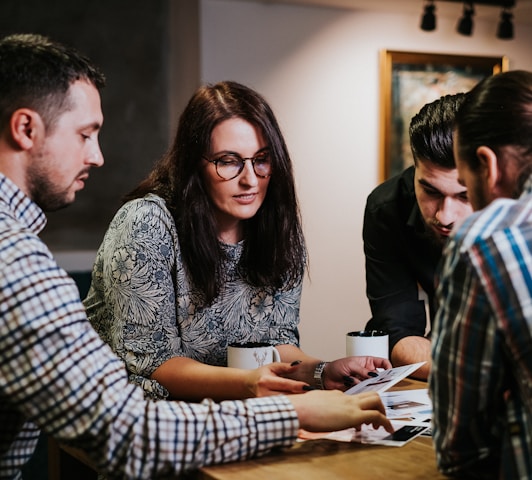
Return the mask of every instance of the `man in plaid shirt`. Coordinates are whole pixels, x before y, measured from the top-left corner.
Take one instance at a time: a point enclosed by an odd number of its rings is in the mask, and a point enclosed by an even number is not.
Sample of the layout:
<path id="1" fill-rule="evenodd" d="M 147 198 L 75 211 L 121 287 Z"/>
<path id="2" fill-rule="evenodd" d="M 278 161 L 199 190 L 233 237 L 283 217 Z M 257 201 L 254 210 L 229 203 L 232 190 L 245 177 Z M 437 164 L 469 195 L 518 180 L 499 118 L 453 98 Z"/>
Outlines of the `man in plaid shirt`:
<path id="1" fill-rule="evenodd" d="M 337 391 L 317 391 L 288 397 L 283 395 L 217 403 L 208 399 L 196 404 L 146 400 L 141 389 L 130 384 L 123 364 L 89 325 L 74 282 L 55 262 L 49 250 L 37 236 L 47 223 L 44 211 L 56 210 L 73 202 L 77 191 L 83 188 L 91 168 L 104 164 L 97 137 L 103 121 L 99 92 L 105 79 L 90 62 L 73 50 L 36 35 L 13 35 L 0 41 L 0 478 L 20 478 L 20 468 L 32 455 L 40 430 L 63 443 L 83 449 L 106 478 L 167 478 L 203 465 L 245 459 L 294 442 L 299 427 L 311 430 L 333 430 L 371 423 L 393 430 L 377 394 L 349 396 Z"/>
<path id="2" fill-rule="evenodd" d="M 455 156 L 460 180 L 467 188 L 474 213 L 455 231 L 446 247 L 436 296 L 438 307 L 433 329 L 432 366 L 430 386 L 434 409 L 434 438 L 439 466 L 445 474 L 466 478 L 532 479 L 532 72 L 510 71 L 487 78 L 471 91 L 457 114 L 454 140 Z"/>

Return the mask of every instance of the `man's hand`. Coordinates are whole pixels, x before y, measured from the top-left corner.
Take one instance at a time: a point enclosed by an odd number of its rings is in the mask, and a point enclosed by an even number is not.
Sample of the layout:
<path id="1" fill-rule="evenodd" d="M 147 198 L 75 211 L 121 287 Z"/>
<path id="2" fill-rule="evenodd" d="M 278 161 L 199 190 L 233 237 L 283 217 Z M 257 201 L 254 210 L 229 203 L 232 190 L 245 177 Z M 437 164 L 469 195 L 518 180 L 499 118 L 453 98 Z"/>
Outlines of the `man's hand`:
<path id="1" fill-rule="evenodd" d="M 310 431 L 318 432 L 342 430 L 350 427 L 358 428 L 363 424 L 372 424 L 375 429 L 382 426 L 390 433 L 394 431 L 392 425 L 385 415 L 385 409 L 378 394 L 374 392 L 366 392 L 354 395 L 347 395 L 337 391 L 313 391 L 308 393 L 288 397 L 293 404 L 298 416 L 301 428 Z"/>
<path id="2" fill-rule="evenodd" d="M 352 356 L 339 359 L 331 362 L 326 365 L 323 374 L 323 383 L 326 389 L 338 389 L 344 391 L 363 380 L 377 374 L 377 369 L 388 369 L 392 367 L 390 361 L 384 358 L 367 356 Z"/>

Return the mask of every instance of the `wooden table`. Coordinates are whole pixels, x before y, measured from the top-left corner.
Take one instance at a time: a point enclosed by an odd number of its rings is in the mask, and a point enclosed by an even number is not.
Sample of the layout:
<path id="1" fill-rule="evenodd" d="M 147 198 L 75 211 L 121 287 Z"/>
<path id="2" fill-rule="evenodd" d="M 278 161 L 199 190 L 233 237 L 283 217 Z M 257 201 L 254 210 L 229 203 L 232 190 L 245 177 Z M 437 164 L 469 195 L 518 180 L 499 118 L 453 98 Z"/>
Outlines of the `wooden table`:
<path id="1" fill-rule="evenodd" d="M 275 452 L 263 457 L 246 461 L 201 468 L 194 478 L 198 480 L 260 480 L 326 480 L 345 479 L 370 480 L 423 480 L 446 479 L 437 470 L 434 451 L 431 439 L 426 437 L 418 437 L 402 447 L 395 447 L 339 442 L 328 440 L 313 440 L 297 443 L 292 447 L 279 452 Z M 419 388 L 426 388 L 426 383 L 406 378 L 392 390 L 401 390 Z"/>

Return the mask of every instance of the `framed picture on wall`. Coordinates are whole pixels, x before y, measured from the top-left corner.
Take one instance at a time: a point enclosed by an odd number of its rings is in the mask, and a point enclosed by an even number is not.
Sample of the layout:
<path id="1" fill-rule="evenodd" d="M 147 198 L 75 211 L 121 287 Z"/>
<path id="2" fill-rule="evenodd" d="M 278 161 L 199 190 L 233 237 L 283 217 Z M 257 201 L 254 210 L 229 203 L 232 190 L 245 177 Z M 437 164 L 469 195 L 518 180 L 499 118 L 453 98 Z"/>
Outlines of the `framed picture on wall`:
<path id="1" fill-rule="evenodd" d="M 382 50 L 380 54 L 381 98 L 381 182 L 399 173 L 413 162 L 409 141 L 408 131 L 411 118 L 419 111 L 422 106 L 444 95 L 468 91 L 485 77 L 509 69 L 507 56 L 495 57 L 451 55 L 400 51 Z"/>

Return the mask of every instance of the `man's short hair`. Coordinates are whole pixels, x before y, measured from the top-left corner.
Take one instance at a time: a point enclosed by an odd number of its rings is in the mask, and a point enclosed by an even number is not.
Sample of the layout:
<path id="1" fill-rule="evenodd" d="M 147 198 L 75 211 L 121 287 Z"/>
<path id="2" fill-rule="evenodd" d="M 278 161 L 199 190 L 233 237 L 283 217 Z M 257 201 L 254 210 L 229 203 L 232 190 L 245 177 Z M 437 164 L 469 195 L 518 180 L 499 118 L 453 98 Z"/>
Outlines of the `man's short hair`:
<path id="1" fill-rule="evenodd" d="M 52 129 L 59 115 L 70 108 L 68 93 L 71 84 L 78 80 L 84 80 L 92 84 L 98 89 L 104 88 L 105 80 L 104 76 L 93 63 L 74 49 L 55 42 L 43 36 L 34 34 L 15 34 L 0 39 L 0 132 L 4 129 L 12 114 L 19 108 L 29 108 L 40 114 L 47 129 Z"/>
<path id="2" fill-rule="evenodd" d="M 437 100 L 423 106 L 419 112 L 412 118 L 409 129 L 410 143 L 415 165 L 419 161 L 429 161 L 443 168 L 452 169 L 456 168 L 453 151 L 453 130 L 455 115 L 465 99 L 465 92 L 452 95 L 444 95 Z"/>

